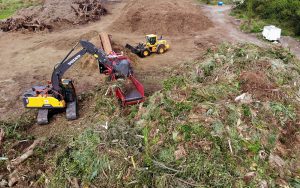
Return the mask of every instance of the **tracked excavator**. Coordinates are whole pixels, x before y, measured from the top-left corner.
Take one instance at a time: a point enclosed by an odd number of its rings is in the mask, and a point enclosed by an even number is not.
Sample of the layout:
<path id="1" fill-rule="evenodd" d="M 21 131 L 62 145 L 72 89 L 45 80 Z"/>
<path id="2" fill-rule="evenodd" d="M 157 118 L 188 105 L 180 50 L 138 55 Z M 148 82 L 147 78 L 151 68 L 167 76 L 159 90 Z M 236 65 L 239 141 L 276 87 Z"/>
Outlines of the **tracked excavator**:
<path id="1" fill-rule="evenodd" d="M 114 93 L 123 106 L 132 104 L 136 104 L 144 101 L 144 89 L 142 84 L 133 76 L 133 72 L 128 58 L 122 55 L 108 56 L 103 50 L 96 48 L 92 43 L 82 40 L 76 44 L 62 61 L 54 67 L 51 79 L 47 86 L 35 86 L 23 94 L 23 103 L 26 108 L 38 108 L 37 123 L 41 125 L 49 123 L 48 115 L 50 110 L 66 109 L 66 118 L 69 120 L 74 120 L 78 117 L 77 98 L 75 88 L 71 79 L 63 79 L 64 73 L 81 58 L 86 54 L 90 54 L 96 58 L 98 62 L 100 74 L 108 75 L 111 81 L 122 79 L 129 79 L 134 87 L 125 93 L 121 88 L 117 87 L 114 89 Z M 82 49 L 70 58 L 69 57 L 80 42 Z"/>

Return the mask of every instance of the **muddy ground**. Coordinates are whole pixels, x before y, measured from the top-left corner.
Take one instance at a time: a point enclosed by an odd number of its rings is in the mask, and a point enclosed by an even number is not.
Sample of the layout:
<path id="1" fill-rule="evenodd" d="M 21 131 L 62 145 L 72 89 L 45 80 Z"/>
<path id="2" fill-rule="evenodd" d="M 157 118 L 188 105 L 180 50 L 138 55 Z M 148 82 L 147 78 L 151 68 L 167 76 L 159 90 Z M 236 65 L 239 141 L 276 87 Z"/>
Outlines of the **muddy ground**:
<path id="1" fill-rule="evenodd" d="M 67 53 L 72 46 L 80 39 L 87 39 L 98 45 L 98 33 L 106 31 L 111 34 L 115 43 L 123 46 L 127 43 L 133 44 L 144 41 L 144 35 L 151 32 L 162 36 L 169 41 L 171 48 L 168 52 L 162 55 L 153 55 L 145 59 L 135 58 L 134 69 L 139 80 L 144 84 L 147 96 L 161 88 L 161 81 L 168 76 L 168 70 L 184 61 L 189 61 L 200 57 L 209 48 L 213 48 L 217 45 L 223 42 L 247 42 L 256 44 L 260 46 L 269 45 L 256 38 L 256 36 L 246 34 L 241 32 L 238 27 L 238 23 L 233 18 L 228 15 L 231 6 L 218 7 L 212 6 L 200 5 L 193 0 L 166 0 L 162 2 L 158 0 L 149 1 L 139 0 L 123 0 L 123 1 L 105 4 L 109 14 L 102 17 L 101 21 L 84 25 L 71 26 L 67 29 L 50 32 L 26 33 L 28 34 L 16 33 L 6 33 L 0 32 L 0 55 L 1 59 L 0 68 L 0 118 L 5 119 L 15 117 L 24 112 L 21 99 L 22 93 L 33 85 L 38 84 L 44 84 L 49 80 L 52 73 L 53 66 L 59 62 Z M 67 72 L 66 76 L 75 80 L 75 84 L 79 94 L 87 91 L 99 85 L 103 82 L 104 77 L 100 76 L 97 70 L 97 66 L 94 62 L 82 61 Z M 43 134 L 38 126 L 32 133 Z M 50 126 L 53 133 L 57 132 L 55 125 Z"/>

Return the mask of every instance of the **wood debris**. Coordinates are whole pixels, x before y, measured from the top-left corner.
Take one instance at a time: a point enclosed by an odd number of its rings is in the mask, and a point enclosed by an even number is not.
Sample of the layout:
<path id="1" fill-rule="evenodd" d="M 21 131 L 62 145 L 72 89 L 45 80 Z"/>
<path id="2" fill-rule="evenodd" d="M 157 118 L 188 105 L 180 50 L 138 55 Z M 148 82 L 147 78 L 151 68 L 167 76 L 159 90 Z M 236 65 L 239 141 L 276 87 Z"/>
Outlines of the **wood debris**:
<path id="1" fill-rule="evenodd" d="M 12 166 L 16 166 L 23 162 L 24 161 L 28 158 L 33 155 L 33 151 L 36 146 L 41 143 L 41 140 L 35 140 L 32 145 L 31 145 L 27 148 L 25 149 L 23 154 L 15 159 L 14 158 L 11 162 Z"/>
<path id="2" fill-rule="evenodd" d="M 79 17 L 78 22 L 75 24 L 80 24 L 85 23 L 90 21 L 99 20 L 101 16 L 106 14 L 107 12 L 107 11 L 102 5 L 99 0 L 80 0 L 71 5 L 72 8 L 75 12 L 77 14 L 75 15 Z"/>
<path id="3" fill-rule="evenodd" d="M 10 18 L 4 21 L 0 22 L 0 30 L 5 31 L 3 32 L 14 31 L 20 31 L 22 30 L 34 32 L 39 31 L 47 30 L 51 30 L 52 28 L 52 26 L 46 24 L 41 22 L 38 20 L 36 20 L 29 16 L 30 17 L 18 18 Z"/>
<path id="4" fill-rule="evenodd" d="M 0 129 L 0 147 L 4 139 L 5 133 L 3 129 Z"/>
<path id="5" fill-rule="evenodd" d="M 9 177 L 8 186 L 10 187 L 14 186 L 19 180 L 18 171 L 17 169 L 15 170 L 10 174 L 9 173 Z"/>

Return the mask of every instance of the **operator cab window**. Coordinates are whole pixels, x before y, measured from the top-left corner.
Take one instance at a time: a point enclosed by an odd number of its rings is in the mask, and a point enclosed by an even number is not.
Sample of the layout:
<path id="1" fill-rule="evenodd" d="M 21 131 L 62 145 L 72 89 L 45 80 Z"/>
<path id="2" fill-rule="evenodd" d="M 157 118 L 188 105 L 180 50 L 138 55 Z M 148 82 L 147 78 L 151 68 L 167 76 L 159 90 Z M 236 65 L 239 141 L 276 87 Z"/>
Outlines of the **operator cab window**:
<path id="1" fill-rule="evenodd" d="M 156 42 L 156 38 L 154 37 L 147 37 L 147 41 L 152 45 L 154 45 Z"/>

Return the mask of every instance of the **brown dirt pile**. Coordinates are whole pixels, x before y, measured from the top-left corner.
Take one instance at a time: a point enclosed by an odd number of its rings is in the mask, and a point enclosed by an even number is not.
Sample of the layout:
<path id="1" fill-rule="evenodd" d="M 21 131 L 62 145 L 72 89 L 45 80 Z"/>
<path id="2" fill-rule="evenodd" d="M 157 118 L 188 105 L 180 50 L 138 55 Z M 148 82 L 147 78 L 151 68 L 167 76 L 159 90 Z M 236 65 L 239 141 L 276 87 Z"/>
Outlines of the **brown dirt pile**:
<path id="1" fill-rule="evenodd" d="M 149 1 L 141 0 L 136 0 L 131 3 L 127 6 L 125 11 L 125 15 L 123 15 L 113 24 L 112 29 L 115 30 L 120 30 L 128 32 L 132 32 L 142 34 L 154 33 L 166 35 L 174 35 L 191 34 L 208 29 L 212 26 L 212 22 L 203 14 L 201 12 L 198 7 L 189 3 L 185 3 L 184 1 L 176 1 L 168 2 L 156 0 Z"/>
<path id="2" fill-rule="evenodd" d="M 107 12 L 100 0 L 45 0 L 43 5 L 22 9 L 16 13 L 14 17 L 6 20 L 0 23 L 0 29 L 3 31 L 17 31 L 21 30 L 38 31 L 55 28 L 63 28 L 70 25 L 77 24 L 84 24 L 93 21 L 100 20 L 100 17 L 106 14 Z"/>
<path id="3" fill-rule="evenodd" d="M 247 72 L 242 72 L 240 76 L 241 86 L 241 90 L 242 88 L 243 92 L 248 92 L 252 94 L 256 97 L 260 99 L 267 99 L 274 98 L 279 99 L 277 98 L 282 98 L 282 91 L 281 93 L 279 89 L 277 89 L 276 84 L 270 81 L 264 73 L 260 71 L 251 71 Z"/>

